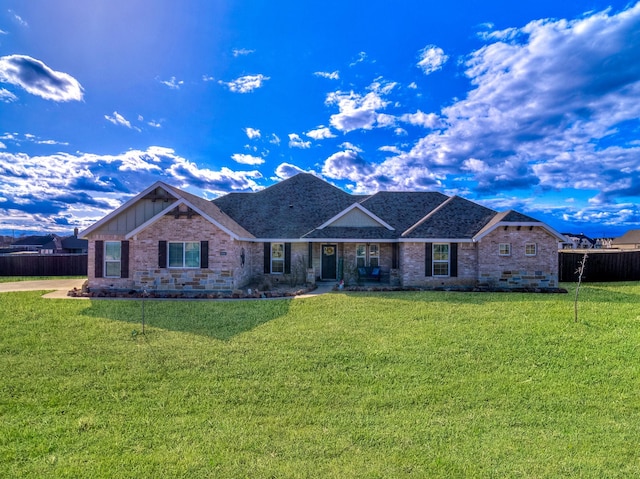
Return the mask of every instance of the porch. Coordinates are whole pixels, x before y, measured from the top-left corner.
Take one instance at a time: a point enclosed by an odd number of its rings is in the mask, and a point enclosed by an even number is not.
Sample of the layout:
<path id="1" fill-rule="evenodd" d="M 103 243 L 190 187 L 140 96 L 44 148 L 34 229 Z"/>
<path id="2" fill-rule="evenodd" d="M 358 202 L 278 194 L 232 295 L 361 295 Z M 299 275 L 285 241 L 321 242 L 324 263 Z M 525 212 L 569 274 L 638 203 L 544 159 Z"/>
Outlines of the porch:
<path id="1" fill-rule="evenodd" d="M 310 260 L 309 264 L 317 281 L 344 281 L 344 285 L 384 285 L 400 285 L 400 277 L 398 267 L 398 252 L 397 243 L 358 243 L 354 242 L 332 243 L 309 243 Z"/>

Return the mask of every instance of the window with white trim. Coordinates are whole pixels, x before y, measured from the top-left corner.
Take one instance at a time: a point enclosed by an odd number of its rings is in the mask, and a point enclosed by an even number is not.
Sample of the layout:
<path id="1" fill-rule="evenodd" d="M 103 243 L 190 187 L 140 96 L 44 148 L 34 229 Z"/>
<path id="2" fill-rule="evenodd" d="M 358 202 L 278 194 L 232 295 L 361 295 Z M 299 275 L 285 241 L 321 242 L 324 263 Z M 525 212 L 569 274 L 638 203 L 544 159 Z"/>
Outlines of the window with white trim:
<path id="1" fill-rule="evenodd" d="M 432 258 L 433 270 L 433 276 L 449 276 L 450 256 L 450 245 L 447 243 L 433 243 L 433 254 Z"/>
<path id="2" fill-rule="evenodd" d="M 511 244 L 509 243 L 500 243 L 499 246 L 499 255 L 502 256 L 510 256 L 511 254 Z"/>
<path id="3" fill-rule="evenodd" d="M 271 243 L 271 273 L 279 274 L 284 273 L 285 267 L 285 247 L 284 243 Z"/>
<path id="4" fill-rule="evenodd" d="M 378 267 L 379 265 L 379 261 L 380 251 L 379 244 L 369 244 L 369 266 L 372 267 Z"/>
<path id="5" fill-rule="evenodd" d="M 365 267 L 366 265 L 366 253 L 367 251 L 366 244 L 357 244 L 356 247 L 356 266 L 359 267 Z"/>
<path id="6" fill-rule="evenodd" d="M 380 267 L 380 248 L 379 244 L 375 243 L 368 244 L 356 244 L 356 267 Z"/>
<path id="7" fill-rule="evenodd" d="M 168 268 L 200 268 L 200 253 L 201 242 L 168 242 Z"/>
<path id="8" fill-rule="evenodd" d="M 109 277 L 120 278 L 121 274 L 121 264 L 122 254 L 120 241 L 105 241 L 104 246 L 104 276 Z"/>
<path id="9" fill-rule="evenodd" d="M 537 244 L 535 243 L 529 243 L 525 244 L 525 255 L 528 256 L 536 256 L 537 252 Z"/>

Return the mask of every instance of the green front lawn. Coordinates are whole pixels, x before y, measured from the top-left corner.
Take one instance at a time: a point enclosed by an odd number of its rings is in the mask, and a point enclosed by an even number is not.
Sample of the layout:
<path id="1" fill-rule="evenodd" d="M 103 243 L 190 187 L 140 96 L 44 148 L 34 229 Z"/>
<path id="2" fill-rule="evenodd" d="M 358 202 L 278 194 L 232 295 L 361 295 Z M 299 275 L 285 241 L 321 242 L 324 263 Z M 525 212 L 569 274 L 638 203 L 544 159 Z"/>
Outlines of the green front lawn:
<path id="1" fill-rule="evenodd" d="M 556 477 L 640 477 L 640 283 L 583 284 L 580 291 L 580 322 L 573 323 L 573 285 L 563 285 L 571 291 L 565 295 L 431 292 L 329 294 L 307 299 L 223 302 L 180 301 L 46 300 L 38 292 L 0 293 L 0 477 L 120 477 L 251 478 Z M 146 332 L 142 335 L 143 306 Z"/>

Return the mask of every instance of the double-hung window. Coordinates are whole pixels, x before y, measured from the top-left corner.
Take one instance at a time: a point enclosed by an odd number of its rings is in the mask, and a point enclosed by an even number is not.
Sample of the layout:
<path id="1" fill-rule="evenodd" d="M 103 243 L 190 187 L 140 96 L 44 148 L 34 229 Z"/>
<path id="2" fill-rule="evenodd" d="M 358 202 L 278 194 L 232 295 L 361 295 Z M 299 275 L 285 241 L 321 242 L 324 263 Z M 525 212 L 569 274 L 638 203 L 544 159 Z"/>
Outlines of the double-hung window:
<path id="1" fill-rule="evenodd" d="M 510 256 L 511 254 L 511 244 L 509 243 L 500 243 L 499 246 L 499 255 L 502 256 Z"/>
<path id="2" fill-rule="evenodd" d="M 271 243 L 271 273 L 284 273 L 285 269 L 285 247 L 284 243 Z"/>
<path id="3" fill-rule="evenodd" d="M 525 255 L 528 256 L 536 256 L 537 252 L 537 247 L 536 243 L 529 243 L 525 244 Z"/>
<path id="4" fill-rule="evenodd" d="M 168 242 L 168 266 L 171 268 L 200 268 L 201 243 L 199 242 Z"/>
<path id="5" fill-rule="evenodd" d="M 104 276 L 117 278 L 121 277 L 122 256 L 121 241 L 105 241 L 104 246 Z"/>
<path id="6" fill-rule="evenodd" d="M 356 244 L 356 267 L 378 267 L 380 264 L 380 248 L 379 244 L 374 243 L 370 244 Z"/>
<path id="7" fill-rule="evenodd" d="M 450 245 L 447 243 L 433 243 L 433 276 L 449 276 L 450 254 Z"/>

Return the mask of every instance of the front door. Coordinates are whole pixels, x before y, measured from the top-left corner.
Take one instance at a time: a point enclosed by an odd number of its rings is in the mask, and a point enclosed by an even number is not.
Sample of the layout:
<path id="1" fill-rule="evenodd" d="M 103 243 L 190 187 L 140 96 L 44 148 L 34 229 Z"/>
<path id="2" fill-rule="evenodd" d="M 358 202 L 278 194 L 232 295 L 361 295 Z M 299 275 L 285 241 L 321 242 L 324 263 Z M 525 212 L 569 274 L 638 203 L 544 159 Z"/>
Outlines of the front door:
<path id="1" fill-rule="evenodd" d="M 322 271 L 321 278 L 324 280 L 337 280 L 337 245 L 333 244 L 326 244 L 322 246 Z"/>

